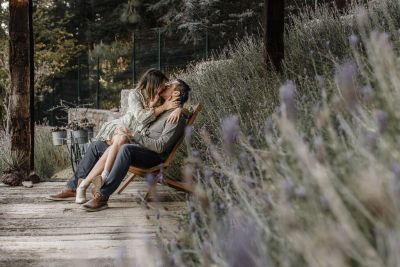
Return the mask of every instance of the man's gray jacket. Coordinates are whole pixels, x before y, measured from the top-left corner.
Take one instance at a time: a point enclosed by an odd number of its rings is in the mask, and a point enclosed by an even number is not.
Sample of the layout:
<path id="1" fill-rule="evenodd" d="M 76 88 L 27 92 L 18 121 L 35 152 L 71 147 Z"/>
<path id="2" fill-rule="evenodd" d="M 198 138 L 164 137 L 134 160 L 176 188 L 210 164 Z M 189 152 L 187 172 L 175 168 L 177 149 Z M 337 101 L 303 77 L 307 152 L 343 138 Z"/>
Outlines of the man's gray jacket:
<path id="1" fill-rule="evenodd" d="M 183 136 L 185 129 L 187 118 L 186 116 L 182 115 L 178 122 L 173 124 L 167 122 L 168 117 L 174 111 L 172 110 L 165 112 L 161 115 L 152 123 L 148 127 L 144 128 L 141 132 L 135 132 L 131 139 L 131 143 L 136 143 L 144 147 L 165 157 L 170 153 L 172 149 L 179 139 Z"/>

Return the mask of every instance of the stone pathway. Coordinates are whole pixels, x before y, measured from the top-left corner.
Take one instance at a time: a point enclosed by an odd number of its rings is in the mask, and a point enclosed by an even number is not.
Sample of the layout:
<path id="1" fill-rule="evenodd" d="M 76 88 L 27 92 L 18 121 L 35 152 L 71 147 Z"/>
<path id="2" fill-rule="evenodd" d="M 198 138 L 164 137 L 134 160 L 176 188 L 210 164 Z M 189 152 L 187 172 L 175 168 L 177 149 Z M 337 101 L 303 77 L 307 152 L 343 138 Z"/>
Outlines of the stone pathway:
<path id="1" fill-rule="evenodd" d="M 149 258 L 149 248 L 157 243 L 156 232 L 159 226 L 171 230 L 171 236 L 177 228 L 179 215 L 186 211 L 184 195 L 164 186 L 158 186 L 158 200 L 150 203 L 150 209 L 138 201 L 140 195 L 144 195 L 147 187 L 145 182 L 132 182 L 122 195 L 114 195 L 109 202 L 110 209 L 93 213 L 89 213 L 81 209 L 79 205 L 71 202 L 55 202 L 44 199 L 47 195 L 58 191 L 64 186 L 65 182 L 44 182 L 36 185 L 32 188 L 18 187 L 11 188 L 0 183 L 0 266 L 137 266 L 154 266 L 160 258 L 156 249 L 151 248 L 152 254 Z"/>

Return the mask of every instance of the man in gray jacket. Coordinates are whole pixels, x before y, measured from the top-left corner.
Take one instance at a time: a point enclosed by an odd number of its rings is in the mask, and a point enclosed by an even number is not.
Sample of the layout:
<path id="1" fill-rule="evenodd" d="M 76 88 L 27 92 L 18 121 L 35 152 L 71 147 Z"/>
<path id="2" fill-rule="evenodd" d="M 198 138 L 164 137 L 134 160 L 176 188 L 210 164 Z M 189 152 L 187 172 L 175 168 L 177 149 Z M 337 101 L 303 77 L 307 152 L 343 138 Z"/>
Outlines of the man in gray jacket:
<path id="1" fill-rule="evenodd" d="M 100 191 L 95 193 L 94 198 L 81 207 L 89 211 L 97 211 L 108 208 L 107 202 L 112 193 L 117 189 L 126 175 L 130 165 L 145 168 L 150 168 L 162 164 L 176 143 L 184 133 L 187 118 L 183 115 L 178 122 L 173 124 L 167 122 L 168 115 L 174 110 L 170 110 L 158 117 L 158 119 L 140 132 L 130 133 L 132 142 L 121 147 L 108 178 Z M 96 141 L 89 148 L 87 154 L 79 165 L 78 169 L 86 170 L 90 171 L 91 167 L 103 154 L 107 147 L 104 142 Z M 179 91 L 181 104 L 182 105 L 188 100 L 190 88 L 183 80 L 176 80 L 167 84 L 165 89 L 160 96 L 165 100 L 172 96 L 174 92 Z M 49 199 L 56 200 L 62 200 L 74 197 L 76 192 L 72 189 L 77 187 L 78 179 L 72 179 L 68 184 L 68 188 L 62 192 L 56 195 L 50 196 Z"/>

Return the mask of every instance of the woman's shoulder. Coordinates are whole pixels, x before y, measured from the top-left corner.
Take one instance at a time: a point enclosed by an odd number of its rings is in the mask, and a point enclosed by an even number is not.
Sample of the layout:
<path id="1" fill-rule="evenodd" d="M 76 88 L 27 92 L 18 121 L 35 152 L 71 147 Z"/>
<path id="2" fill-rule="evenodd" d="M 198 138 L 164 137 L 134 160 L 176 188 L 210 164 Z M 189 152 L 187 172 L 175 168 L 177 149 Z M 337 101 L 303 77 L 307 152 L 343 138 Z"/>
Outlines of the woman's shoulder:
<path id="1" fill-rule="evenodd" d="M 137 99 L 142 100 L 143 96 L 140 90 L 139 90 L 135 88 L 133 89 L 131 89 L 128 96 L 130 100 L 131 99 L 133 98 Z"/>

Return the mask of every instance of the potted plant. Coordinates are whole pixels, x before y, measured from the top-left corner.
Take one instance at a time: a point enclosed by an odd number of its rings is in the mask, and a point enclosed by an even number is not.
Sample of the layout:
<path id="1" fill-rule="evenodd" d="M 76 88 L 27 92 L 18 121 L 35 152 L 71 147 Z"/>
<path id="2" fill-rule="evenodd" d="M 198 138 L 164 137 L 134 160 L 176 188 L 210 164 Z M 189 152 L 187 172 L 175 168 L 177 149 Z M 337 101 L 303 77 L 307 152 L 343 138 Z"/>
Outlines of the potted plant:
<path id="1" fill-rule="evenodd" d="M 57 146 L 61 146 L 61 145 L 65 144 L 67 136 L 67 132 L 65 128 L 61 127 L 56 127 L 51 129 L 52 135 L 52 139 L 53 145 Z"/>
<path id="2" fill-rule="evenodd" d="M 88 142 L 88 134 L 87 130 L 83 128 L 81 124 L 77 121 L 74 120 L 68 124 L 68 130 L 69 128 L 71 132 L 72 130 L 72 138 L 70 141 L 74 143 L 80 144 L 84 144 Z"/>
<path id="3" fill-rule="evenodd" d="M 83 118 L 82 120 L 81 118 L 80 124 L 79 122 L 81 128 L 87 131 L 88 139 L 90 142 L 94 136 L 94 128 L 95 124 L 94 123 L 90 123 L 87 118 Z"/>

